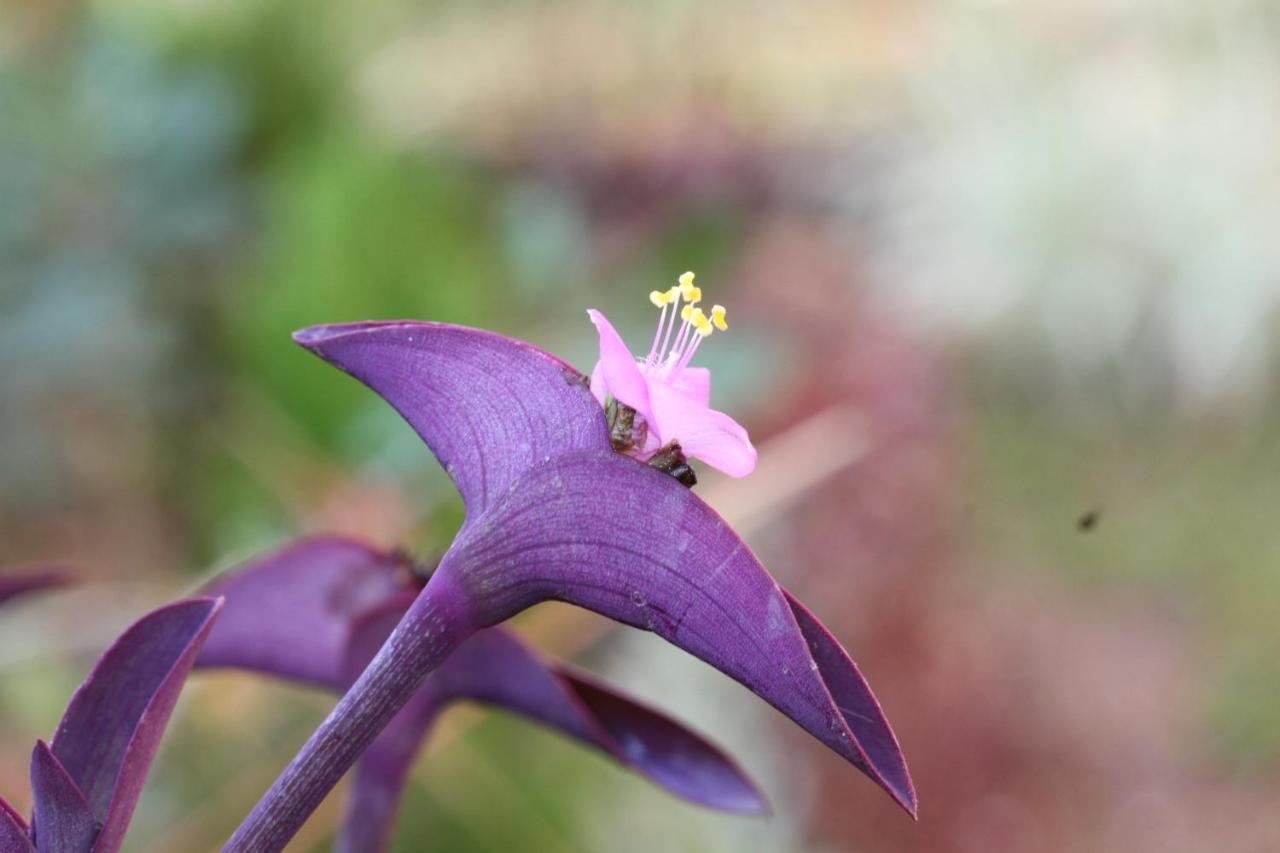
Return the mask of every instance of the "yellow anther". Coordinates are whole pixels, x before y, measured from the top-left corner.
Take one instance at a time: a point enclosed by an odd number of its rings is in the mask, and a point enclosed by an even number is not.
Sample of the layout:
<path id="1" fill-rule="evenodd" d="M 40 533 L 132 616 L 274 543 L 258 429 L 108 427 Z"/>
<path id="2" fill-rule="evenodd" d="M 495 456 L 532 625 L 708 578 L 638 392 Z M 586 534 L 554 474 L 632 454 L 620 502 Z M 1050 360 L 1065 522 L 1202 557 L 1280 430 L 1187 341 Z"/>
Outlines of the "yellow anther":
<path id="1" fill-rule="evenodd" d="M 696 303 L 701 300 L 701 290 L 693 284 L 695 276 L 693 272 L 686 272 L 679 277 L 679 286 L 680 292 L 683 298 L 691 303 Z"/>
<path id="2" fill-rule="evenodd" d="M 701 318 L 701 322 L 695 323 L 696 332 L 703 338 L 710 336 L 713 331 L 713 325 L 711 321 L 706 319 L 705 316 Z"/>
<path id="3" fill-rule="evenodd" d="M 652 304 L 656 307 L 664 307 L 668 302 L 666 293 L 655 290 L 650 292 L 649 297 Z"/>
<path id="4" fill-rule="evenodd" d="M 710 316 L 716 328 L 721 331 L 727 331 L 728 327 L 726 317 L 726 310 L 724 306 L 717 304 L 712 307 Z"/>
<path id="5" fill-rule="evenodd" d="M 691 322 L 692 313 L 697 309 L 692 305 L 686 305 L 681 310 L 681 314 L 680 314 L 682 321 Z"/>
<path id="6" fill-rule="evenodd" d="M 691 310 L 689 315 L 688 320 L 694 327 L 699 327 L 708 322 L 708 318 L 701 308 L 690 306 Z"/>

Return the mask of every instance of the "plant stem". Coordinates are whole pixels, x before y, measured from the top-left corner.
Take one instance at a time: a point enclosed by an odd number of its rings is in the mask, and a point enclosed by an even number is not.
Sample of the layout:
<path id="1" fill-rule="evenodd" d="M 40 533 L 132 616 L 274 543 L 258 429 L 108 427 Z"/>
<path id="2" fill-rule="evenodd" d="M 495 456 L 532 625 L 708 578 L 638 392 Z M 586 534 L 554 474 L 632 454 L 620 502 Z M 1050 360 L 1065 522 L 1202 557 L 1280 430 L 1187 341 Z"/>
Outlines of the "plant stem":
<path id="1" fill-rule="evenodd" d="M 430 675 L 475 629 L 465 593 L 457 586 L 450 572 L 437 571 L 353 686 L 314 733 L 224 846 L 224 853 L 274 853 L 283 849 L 350 767 Z"/>

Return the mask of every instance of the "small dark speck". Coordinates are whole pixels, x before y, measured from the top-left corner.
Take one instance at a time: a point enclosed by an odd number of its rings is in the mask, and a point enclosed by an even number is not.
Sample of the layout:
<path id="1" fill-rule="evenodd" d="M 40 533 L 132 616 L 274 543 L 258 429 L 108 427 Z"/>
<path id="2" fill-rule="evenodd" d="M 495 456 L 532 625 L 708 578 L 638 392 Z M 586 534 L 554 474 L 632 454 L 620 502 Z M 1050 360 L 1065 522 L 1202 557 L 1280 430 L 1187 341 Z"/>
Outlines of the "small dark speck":
<path id="1" fill-rule="evenodd" d="M 572 368 L 565 367 L 562 371 L 567 384 L 571 385 L 578 384 L 590 389 L 590 380 L 588 376 Z"/>
<path id="2" fill-rule="evenodd" d="M 1093 509 L 1081 514 L 1076 523 L 1077 530 L 1083 533 L 1089 532 L 1095 529 L 1101 520 L 1101 511 L 1097 509 Z"/>

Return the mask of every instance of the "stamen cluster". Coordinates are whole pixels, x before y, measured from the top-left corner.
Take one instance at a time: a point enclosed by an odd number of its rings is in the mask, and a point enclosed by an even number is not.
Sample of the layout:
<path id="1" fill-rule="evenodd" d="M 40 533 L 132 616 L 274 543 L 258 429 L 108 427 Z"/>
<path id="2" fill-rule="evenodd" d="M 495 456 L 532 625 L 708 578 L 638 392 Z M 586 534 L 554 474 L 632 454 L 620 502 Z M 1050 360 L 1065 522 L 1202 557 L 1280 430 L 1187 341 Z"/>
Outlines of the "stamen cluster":
<path id="1" fill-rule="evenodd" d="M 727 331 L 726 308 L 716 303 L 708 316 L 698 305 L 702 300 L 702 290 L 694 284 L 695 273 L 686 272 L 679 276 L 678 284 L 665 291 L 652 291 L 649 295 L 650 301 L 662 311 L 650 352 L 643 362 L 646 368 L 660 367 L 665 375 L 677 373 L 687 365 L 703 339 L 711 336 L 714 330 Z M 682 322 L 677 332 L 675 322 L 678 314 Z M 672 342 L 673 331 L 676 338 Z"/>

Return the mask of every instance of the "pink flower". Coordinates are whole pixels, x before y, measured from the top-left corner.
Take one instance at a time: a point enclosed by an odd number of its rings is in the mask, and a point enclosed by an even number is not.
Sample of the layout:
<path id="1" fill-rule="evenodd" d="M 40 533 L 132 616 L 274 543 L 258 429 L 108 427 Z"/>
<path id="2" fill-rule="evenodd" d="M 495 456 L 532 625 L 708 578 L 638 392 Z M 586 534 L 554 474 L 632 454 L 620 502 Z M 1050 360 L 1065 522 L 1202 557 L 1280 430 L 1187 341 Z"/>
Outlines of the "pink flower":
<path id="1" fill-rule="evenodd" d="M 679 285 L 665 292 L 653 291 L 649 299 L 662 310 L 651 351 L 643 360 L 635 357 L 603 314 L 593 309 L 587 310 L 600 335 L 600 358 L 591 375 L 591 392 L 603 406 L 608 396 L 635 410 L 647 429 L 644 440 L 633 452 L 644 460 L 672 442 L 678 443 L 683 453 L 734 477 L 744 477 L 754 469 L 757 456 L 745 429 L 729 416 L 710 407 L 710 373 L 706 368 L 690 367 L 689 362 L 703 340 L 717 330 L 727 330 L 724 307 L 715 305 L 709 317 L 696 304 L 701 301 L 701 289 L 693 285 L 693 273 L 682 274 Z M 677 328 L 677 315 L 683 320 Z"/>

